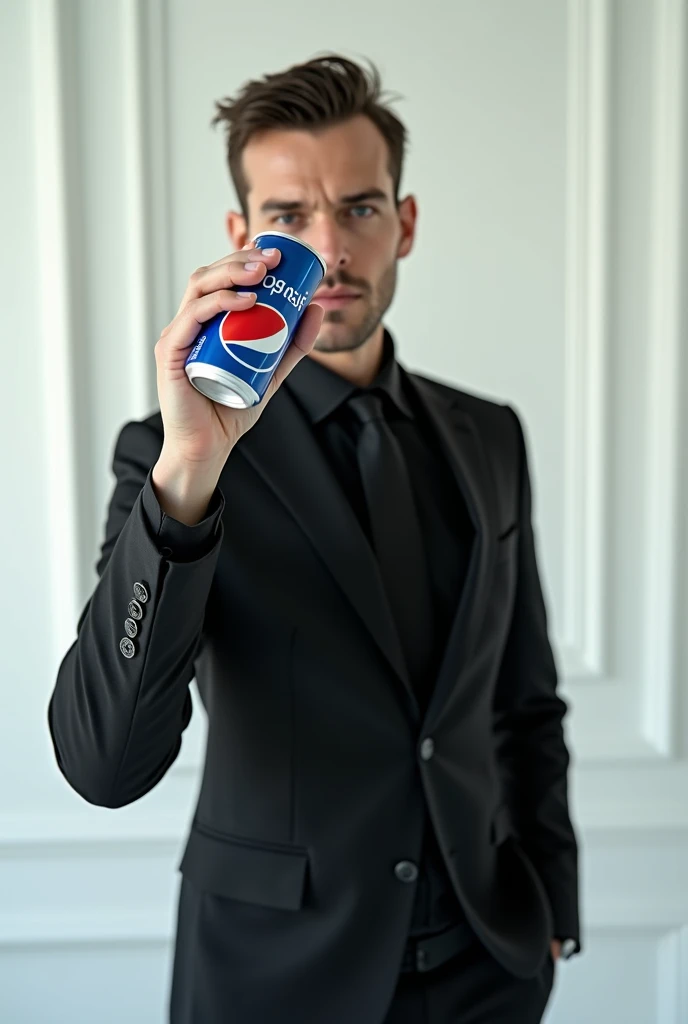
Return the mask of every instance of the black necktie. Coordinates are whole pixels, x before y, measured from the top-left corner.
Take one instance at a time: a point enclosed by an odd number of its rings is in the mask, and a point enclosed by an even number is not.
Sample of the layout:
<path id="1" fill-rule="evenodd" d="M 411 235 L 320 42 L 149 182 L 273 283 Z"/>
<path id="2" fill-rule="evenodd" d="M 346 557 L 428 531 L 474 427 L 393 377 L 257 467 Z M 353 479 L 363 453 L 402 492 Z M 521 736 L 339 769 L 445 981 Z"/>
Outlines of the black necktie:
<path id="1" fill-rule="evenodd" d="M 382 398 L 372 392 L 354 397 L 347 403 L 361 422 L 357 445 L 357 456 L 370 522 L 373 546 L 406 659 L 411 679 L 424 707 L 430 683 L 426 673 L 433 649 L 433 623 L 426 558 L 413 494 L 406 464 L 400 445 L 385 419 Z"/>

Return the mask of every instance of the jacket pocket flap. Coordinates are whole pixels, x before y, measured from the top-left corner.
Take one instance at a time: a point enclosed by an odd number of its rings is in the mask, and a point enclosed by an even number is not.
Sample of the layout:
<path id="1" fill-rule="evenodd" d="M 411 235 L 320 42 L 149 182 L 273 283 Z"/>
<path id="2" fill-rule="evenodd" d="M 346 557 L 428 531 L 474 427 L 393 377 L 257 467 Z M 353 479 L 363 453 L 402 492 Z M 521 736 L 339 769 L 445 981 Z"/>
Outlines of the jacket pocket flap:
<path id="1" fill-rule="evenodd" d="M 200 889 L 233 899 L 275 908 L 296 910 L 302 906 L 308 855 L 306 848 L 283 849 L 213 834 L 194 822 L 179 868 L 181 873 Z"/>

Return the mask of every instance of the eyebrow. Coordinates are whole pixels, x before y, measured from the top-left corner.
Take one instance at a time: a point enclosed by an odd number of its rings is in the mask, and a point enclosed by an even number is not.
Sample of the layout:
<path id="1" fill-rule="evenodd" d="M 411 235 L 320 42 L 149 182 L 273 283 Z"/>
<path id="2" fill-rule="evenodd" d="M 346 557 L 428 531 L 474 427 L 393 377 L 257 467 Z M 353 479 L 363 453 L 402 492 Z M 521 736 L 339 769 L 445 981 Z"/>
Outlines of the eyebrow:
<path id="1" fill-rule="evenodd" d="M 287 201 L 274 198 L 270 198 L 261 204 L 260 211 L 264 213 L 275 211 L 286 212 L 292 212 L 300 209 L 304 206 L 302 201 Z M 384 202 L 388 200 L 387 194 L 379 188 L 371 188 L 359 193 L 340 197 L 340 202 L 346 204 L 352 204 L 361 203 L 367 200 L 374 199 Z"/>

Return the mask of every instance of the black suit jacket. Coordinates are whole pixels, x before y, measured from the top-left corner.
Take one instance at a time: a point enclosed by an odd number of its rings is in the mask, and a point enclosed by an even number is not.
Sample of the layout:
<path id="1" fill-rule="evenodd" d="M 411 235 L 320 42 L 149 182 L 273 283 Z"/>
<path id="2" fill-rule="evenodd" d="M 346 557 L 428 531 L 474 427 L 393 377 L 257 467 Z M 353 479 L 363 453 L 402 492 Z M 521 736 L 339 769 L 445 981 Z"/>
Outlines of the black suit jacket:
<path id="1" fill-rule="evenodd" d="M 58 765 L 74 789 L 92 803 L 116 808 L 137 799 L 156 784 L 176 757 L 192 710 L 188 687 L 194 674 L 208 714 L 207 750 L 201 788 L 183 859 L 171 1005 L 173 1024 L 232 1024 L 380 1023 L 394 991 L 411 913 L 415 886 L 397 864 L 420 859 L 425 800 L 454 886 L 477 936 L 508 971 L 526 979 L 542 968 L 553 935 L 579 937 L 577 843 L 567 801 L 568 754 L 561 725 L 568 706 L 557 693 L 557 677 L 536 561 L 526 443 L 519 419 L 511 408 L 411 373 L 410 377 L 454 472 L 477 530 L 467 576 L 425 720 L 421 719 L 371 548 L 285 381 L 254 428 L 232 450 L 219 482 L 216 538 L 205 555 L 184 563 L 167 559 L 149 522 L 162 518 L 149 478 L 163 440 L 160 414 L 124 426 L 114 452 L 115 483 L 98 570 L 101 578 L 78 623 L 78 637 L 62 661 L 48 713 Z M 132 659 L 123 658 L 118 644 L 136 580 L 149 590 Z M 435 744 L 431 758 L 421 757 L 421 743 L 430 736 Z"/>

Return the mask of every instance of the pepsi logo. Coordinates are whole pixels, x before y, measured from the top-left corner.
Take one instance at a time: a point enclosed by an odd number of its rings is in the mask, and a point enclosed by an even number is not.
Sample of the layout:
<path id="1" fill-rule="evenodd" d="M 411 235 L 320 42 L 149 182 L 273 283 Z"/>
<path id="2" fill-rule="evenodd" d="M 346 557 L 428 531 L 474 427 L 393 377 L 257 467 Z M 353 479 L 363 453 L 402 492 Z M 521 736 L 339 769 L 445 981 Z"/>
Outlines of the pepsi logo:
<path id="1" fill-rule="evenodd" d="M 283 346 L 288 336 L 288 326 L 283 316 L 272 307 L 262 303 L 258 303 L 246 310 L 232 310 L 226 313 L 219 327 L 219 337 L 226 352 L 241 365 L 256 372 L 267 372 L 273 369 L 280 360 L 272 358 Z"/>

